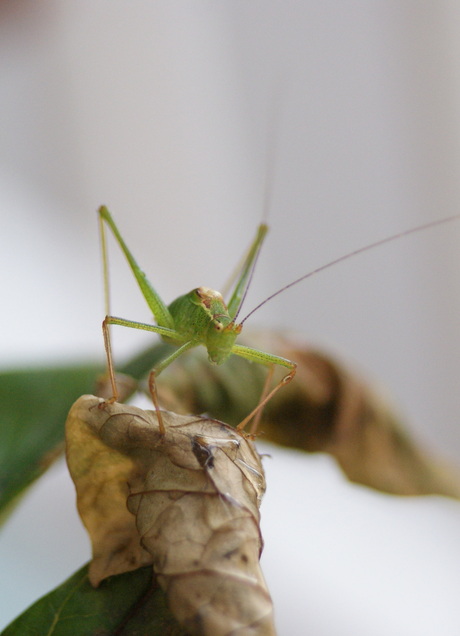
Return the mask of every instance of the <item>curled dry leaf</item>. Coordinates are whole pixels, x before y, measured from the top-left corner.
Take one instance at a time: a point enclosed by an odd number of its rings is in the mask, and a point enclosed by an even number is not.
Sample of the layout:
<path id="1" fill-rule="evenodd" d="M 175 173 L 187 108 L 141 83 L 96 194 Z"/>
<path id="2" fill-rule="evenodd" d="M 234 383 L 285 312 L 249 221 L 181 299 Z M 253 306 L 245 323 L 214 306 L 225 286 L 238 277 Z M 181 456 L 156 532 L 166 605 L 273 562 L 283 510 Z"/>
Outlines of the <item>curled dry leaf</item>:
<path id="1" fill-rule="evenodd" d="M 230 427 L 214 420 L 164 413 L 166 437 L 160 436 L 156 413 L 117 403 L 109 404 L 93 396 L 82 396 L 73 406 L 68 416 L 66 430 L 68 466 L 76 487 L 78 511 L 92 539 L 93 558 L 90 568 L 90 581 L 95 586 L 108 576 L 152 564 L 161 586 L 166 591 L 171 609 L 180 623 L 191 633 L 217 636 L 274 634 L 271 600 L 259 566 L 262 543 L 259 527 L 259 505 L 265 489 L 265 481 L 260 459 L 252 443 Z"/>

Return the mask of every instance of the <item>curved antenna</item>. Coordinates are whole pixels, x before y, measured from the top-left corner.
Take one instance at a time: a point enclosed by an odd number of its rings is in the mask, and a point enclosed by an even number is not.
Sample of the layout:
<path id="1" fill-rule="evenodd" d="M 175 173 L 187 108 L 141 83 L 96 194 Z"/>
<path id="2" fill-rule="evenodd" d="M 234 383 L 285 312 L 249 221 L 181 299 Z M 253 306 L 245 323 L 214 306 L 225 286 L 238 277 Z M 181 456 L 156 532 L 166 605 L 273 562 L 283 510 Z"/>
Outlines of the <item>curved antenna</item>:
<path id="1" fill-rule="evenodd" d="M 411 229 L 403 231 L 372 243 L 341 256 L 311 271 L 281 288 L 266 298 L 247 314 L 240 324 L 242 324 L 254 313 L 264 305 L 274 298 L 290 288 L 320 272 L 348 259 L 372 249 L 414 233 L 456 220 L 460 220 L 460 213 L 449 217 L 429 222 Z"/>

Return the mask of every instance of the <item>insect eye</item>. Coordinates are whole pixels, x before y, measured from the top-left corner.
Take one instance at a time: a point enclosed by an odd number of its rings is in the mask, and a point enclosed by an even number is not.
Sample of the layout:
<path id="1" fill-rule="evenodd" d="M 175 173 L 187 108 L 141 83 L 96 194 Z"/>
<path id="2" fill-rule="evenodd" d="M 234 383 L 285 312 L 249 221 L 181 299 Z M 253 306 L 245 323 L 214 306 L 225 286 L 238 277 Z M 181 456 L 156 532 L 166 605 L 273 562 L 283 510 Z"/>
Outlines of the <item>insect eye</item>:
<path id="1" fill-rule="evenodd" d="M 214 325 L 214 329 L 215 327 L 216 331 L 222 331 L 223 329 L 223 325 L 219 322 L 215 322 Z"/>

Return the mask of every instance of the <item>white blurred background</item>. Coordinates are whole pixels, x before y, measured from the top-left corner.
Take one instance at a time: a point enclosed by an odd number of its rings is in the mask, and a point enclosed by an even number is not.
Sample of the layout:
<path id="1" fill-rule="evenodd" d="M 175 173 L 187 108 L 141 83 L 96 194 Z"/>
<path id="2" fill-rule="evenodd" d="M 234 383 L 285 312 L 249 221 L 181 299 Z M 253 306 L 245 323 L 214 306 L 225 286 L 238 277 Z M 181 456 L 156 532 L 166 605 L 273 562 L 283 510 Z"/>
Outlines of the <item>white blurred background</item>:
<path id="1" fill-rule="evenodd" d="M 0 230 L 2 309 L 0 313 L 0 361 L 3 369 L 33 363 L 104 357 L 100 327 L 104 309 L 96 216 L 99 204 L 108 204 L 128 244 L 166 302 L 198 285 L 220 288 L 252 237 L 265 209 L 271 229 L 247 302 L 247 311 L 276 289 L 321 264 L 380 238 L 460 211 L 460 7 L 455 2 L 377 1 L 166 1 L 4 0 L 0 5 L 1 122 L 0 167 Z M 460 589 L 459 504 L 439 498 L 395 499 L 344 482 L 330 459 L 270 449 L 273 459 L 267 461 L 269 492 L 262 510 L 266 543 L 264 567 L 274 597 L 281 636 L 458 635 L 460 627 L 457 605 Z M 387 387 L 417 436 L 430 448 L 458 463 L 460 456 L 459 405 L 460 333 L 459 222 L 417 234 L 357 257 L 288 291 L 252 317 L 251 325 L 270 325 L 297 331 Z M 1 533 L 0 627 L 79 566 L 89 555 L 86 538 L 73 509 L 73 491 L 62 465 L 58 465 L 32 492 Z M 116 248 L 110 254 L 115 314 L 148 322 L 149 312 Z M 120 329 L 115 334 L 115 355 L 121 359 L 144 345 L 147 335 Z"/>

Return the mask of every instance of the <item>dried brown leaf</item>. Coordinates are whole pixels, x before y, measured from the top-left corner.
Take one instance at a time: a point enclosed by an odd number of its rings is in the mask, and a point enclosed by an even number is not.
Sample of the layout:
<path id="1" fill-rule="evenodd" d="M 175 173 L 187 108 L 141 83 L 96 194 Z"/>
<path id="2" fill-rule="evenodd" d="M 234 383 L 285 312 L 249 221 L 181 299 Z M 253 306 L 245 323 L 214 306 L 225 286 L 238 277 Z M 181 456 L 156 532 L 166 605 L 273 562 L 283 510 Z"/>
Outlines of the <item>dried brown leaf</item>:
<path id="1" fill-rule="evenodd" d="M 438 494 L 460 499 L 460 476 L 457 470 L 427 452 L 409 431 L 397 413 L 393 404 L 380 388 L 371 386 L 360 377 L 330 357 L 306 346 L 302 341 L 291 338 L 277 338 L 277 346 L 282 354 L 298 362 L 298 377 L 286 389 L 283 396 L 281 391 L 270 406 L 263 426 L 269 438 L 284 445 L 297 447 L 310 452 L 319 451 L 331 454 L 351 481 L 363 484 L 384 492 L 400 495 L 421 495 Z"/>
<path id="2" fill-rule="evenodd" d="M 170 606 L 177 619 L 190 633 L 217 636 L 252 634 L 274 635 L 271 601 L 259 564 L 262 541 L 259 528 L 259 505 L 265 489 L 265 481 L 260 459 L 252 443 L 230 427 L 217 421 L 165 413 L 166 437 L 160 436 L 156 413 L 120 404 L 109 404 L 93 396 L 83 396 L 72 406 L 66 425 L 68 466 L 76 486 L 79 512 L 92 540 L 94 557 L 90 567 L 90 580 L 96 587 L 105 577 L 151 563 L 168 598 Z"/>
<path id="3" fill-rule="evenodd" d="M 297 373 L 293 381 L 277 393 L 265 408 L 259 429 L 261 437 L 282 445 L 310 452 L 326 452 L 332 455 L 350 480 L 389 493 L 401 495 L 439 494 L 460 499 L 460 478 L 459 471 L 434 457 L 424 449 L 397 414 L 391 401 L 378 389 L 365 382 L 352 371 L 329 356 L 311 347 L 302 339 L 268 330 L 261 330 L 247 337 L 247 344 L 297 362 Z M 176 361 L 175 368 L 158 378 L 159 399 L 169 408 L 183 412 L 206 412 L 233 424 L 238 423 L 257 403 L 262 389 L 264 376 L 260 365 L 250 365 L 234 356 L 221 368 L 212 368 L 199 350 L 192 356 Z"/>

